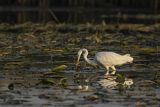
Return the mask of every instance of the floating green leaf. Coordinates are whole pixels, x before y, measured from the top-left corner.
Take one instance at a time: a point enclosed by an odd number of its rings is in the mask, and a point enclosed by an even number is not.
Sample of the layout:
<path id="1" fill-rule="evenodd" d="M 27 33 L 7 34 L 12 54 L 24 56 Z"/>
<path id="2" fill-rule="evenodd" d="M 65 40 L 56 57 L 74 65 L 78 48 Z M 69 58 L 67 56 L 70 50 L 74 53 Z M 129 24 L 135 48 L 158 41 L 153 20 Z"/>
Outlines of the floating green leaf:
<path id="1" fill-rule="evenodd" d="M 60 83 L 64 83 L 68 80 L 66 78 L 62 78 L 61 80 L 60 78 Z"/>
<path id="2" fill-rule="evenodd" d="M 50 70 L 50 72 L 58 72 L 67 68 L 67 66 L 65 65 L 62 65 L 58 66 Z"/>
<path id="3" fill-rule="evenodd" d="M 52 79 L 44 79 L 40 82 L 43 84 L 48 85 L 56 85 L 56 82 Z"/>
<path id="4" fill-rule="evenodd" d="M 60 79 L 59 85 L 63 87 L 66 87 L 67 85 L 67 79 L 65 78 L 61 78 L 63 79 Z"/>

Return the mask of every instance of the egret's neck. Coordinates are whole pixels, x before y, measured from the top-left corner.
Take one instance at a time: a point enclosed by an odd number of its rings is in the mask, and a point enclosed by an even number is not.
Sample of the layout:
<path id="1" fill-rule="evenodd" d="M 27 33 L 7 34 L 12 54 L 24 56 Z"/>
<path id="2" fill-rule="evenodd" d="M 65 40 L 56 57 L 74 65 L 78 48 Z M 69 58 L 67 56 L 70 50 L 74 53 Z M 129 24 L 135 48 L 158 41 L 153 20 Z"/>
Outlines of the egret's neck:
<path id="1" fill-rule="evenodd" d="M 83 55 L 84 58 L 87 63 L 93 66 L 97 66 L 97 63 L 93 60 L 91 60 L 87 58 L 88 54 L 88 52 L 86 50 L 85 53 Z"/>

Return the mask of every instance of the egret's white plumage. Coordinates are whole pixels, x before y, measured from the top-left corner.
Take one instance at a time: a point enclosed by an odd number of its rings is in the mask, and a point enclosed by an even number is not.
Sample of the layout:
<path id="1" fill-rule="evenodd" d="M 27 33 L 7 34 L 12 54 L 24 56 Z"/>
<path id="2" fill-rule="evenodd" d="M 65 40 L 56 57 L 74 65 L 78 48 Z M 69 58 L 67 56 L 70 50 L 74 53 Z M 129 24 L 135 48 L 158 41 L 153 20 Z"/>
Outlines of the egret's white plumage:
<path id="1" fill-rule="evenodd" d="M 80 49 L 78 52 L 77 66 L 79 64 L 79 60 L 81 56 L 82 53 L 83 55 L 83 56 L 86 62 L 90 64 L 90 65 L 97 66 L 99 65 L 105 67 L 107 70 L 106 76 L 107 75 L 109 74 L 109 67 L 111 67 L 113 71 L 111 74 L 115 74 L 116 73 L 116 69 L 115 66 L 118 65 L 122 65 L 127 63 L 131 63 L 133 60 L 133 59 L 130 55 L 130 54 L 121 55 L 113 52 L 100 52 L 96 53 L 94 60 L 91 60 L 87 58 L 88 52 L 88 50 L 86 49 Z"/>

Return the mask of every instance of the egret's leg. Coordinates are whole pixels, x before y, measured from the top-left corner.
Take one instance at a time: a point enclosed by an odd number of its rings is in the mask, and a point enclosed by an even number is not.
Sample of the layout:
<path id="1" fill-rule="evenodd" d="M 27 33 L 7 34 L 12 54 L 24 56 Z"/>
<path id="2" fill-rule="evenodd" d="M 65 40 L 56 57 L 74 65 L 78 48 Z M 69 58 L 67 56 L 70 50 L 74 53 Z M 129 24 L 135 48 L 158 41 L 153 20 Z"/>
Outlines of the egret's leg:
<path id="1" fill-rule="evenodd" d="M 109 66 L 107 66 L 105 67 L 107 71 L 105 75 L 109 75 Z"/>
<path id="2" fill-rule="evenodd" d="M 111 74 L 115 74 L 116 72 L 116 68 L 113 66 L 111 66 L 112 70 L 113 70 Z"/>

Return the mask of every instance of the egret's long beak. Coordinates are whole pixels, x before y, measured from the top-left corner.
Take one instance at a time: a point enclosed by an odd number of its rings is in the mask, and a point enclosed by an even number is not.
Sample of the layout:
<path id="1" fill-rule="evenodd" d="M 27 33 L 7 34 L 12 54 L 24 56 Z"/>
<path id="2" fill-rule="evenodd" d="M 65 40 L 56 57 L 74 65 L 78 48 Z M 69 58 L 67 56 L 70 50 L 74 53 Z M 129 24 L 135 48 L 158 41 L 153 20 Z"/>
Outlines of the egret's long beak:
<path id="1" fill-rule="evenodd" d="M 79 50 L 77 56 L 78 54 L 76 64 L 76 69 L 78 69 L 79 63 L 80 58 L 83 51 L 81 50 Z"/>
<path id="2" fill-rule="evenodd" d="M 80 55 L 78 55 L 76 63 L 76 69 L 78 67 L 80 58 Z"/>

